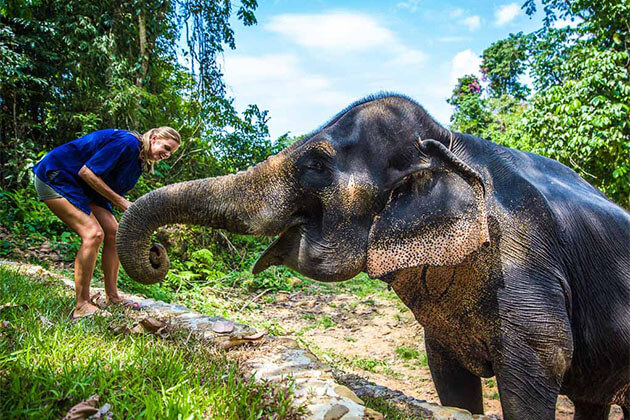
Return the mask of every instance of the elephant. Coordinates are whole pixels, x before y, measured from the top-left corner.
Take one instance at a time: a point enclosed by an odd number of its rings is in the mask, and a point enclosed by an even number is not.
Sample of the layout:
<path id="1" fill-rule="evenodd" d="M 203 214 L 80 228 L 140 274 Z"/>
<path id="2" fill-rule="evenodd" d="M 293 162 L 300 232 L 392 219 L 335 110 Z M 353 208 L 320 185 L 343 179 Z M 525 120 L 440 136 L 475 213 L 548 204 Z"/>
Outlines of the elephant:
<path id="1" fill-rule="evenodd" d="M 240 173 L 167 185 L 142 196 L 124 213 L 117 234 L 117 248 L 122 265 L 131 278 L 145 284 L 162 280 L 170 267 L 164 247 L 150 242 L 151 234 L 160 226 L 173 223 L 205 225 L 241 234 L 278 236 L 254 264 L 254 274 L 274 265 L 284 265 L 317 281 L 332 282 L 347 280 L 362 272 L 388 283 L 423 327 L 430 371 L 441 403 L 483 414 L 481 378 L 495 376 L 505 420 L 554 420 L 557 396 L 564 393 L 575 403 L 575 419 L 606 420 L 612 403 L 621 406 L 626 420 L 630 420 L 630 215 L 569 168 L 552 159 L 505 147 L 475 136 L 451 131 L 437 123 L 422 106 L 403 94 L 378 94 L 355 102 L 317 130 L 255 166 Z"/>

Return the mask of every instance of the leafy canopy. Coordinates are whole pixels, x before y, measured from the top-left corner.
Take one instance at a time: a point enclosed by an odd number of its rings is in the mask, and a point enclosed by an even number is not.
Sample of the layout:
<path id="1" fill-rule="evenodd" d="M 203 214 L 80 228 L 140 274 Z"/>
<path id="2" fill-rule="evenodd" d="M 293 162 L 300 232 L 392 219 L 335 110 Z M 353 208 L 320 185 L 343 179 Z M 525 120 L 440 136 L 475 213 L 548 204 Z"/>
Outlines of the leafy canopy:
<path id="1" fill-rule="evenodd" d="M 470 90 L 471 76 L 460 78 L 448 103 L 456 107 L 451 122 L 454 129 L 478 135 L 508 146 L 541 154 L 558 160 L 570 167 L 622 206 L 630 209 L 630 56 L 630 3 L 602 0 L 542 0 L 545 13 L 544 26 L 530 34 L 511 34 L 508 38 L 495 42 L 483 52 L 481 71 L 489 87 Z M 524 74 L 529 74 L 534 88 L 532 93 L 520 80 Z M 536 11 L 535 0 L 527 0 L 523 6 L 530 15 Z M 561 21 L 574 23 L 560 28 L 554 26 Z"/>

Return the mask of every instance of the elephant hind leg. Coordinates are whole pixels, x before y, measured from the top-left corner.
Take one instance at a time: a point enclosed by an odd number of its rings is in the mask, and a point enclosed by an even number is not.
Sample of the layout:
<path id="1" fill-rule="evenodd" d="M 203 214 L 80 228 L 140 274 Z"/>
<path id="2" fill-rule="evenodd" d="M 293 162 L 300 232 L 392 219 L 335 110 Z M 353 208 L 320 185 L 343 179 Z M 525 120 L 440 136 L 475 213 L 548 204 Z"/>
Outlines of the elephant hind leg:
<path id="1" fill-rule="evenodd" d="M 483 414 L 483 400 L 481 383 L 481 379 L 474 375 L 464 368 L 452 357 L 448 353 L 445 349 L 427 335 L 425 338 L 425 344 L 432 378 L 442 405 L 456 407 L 465 409 L 469 411 L 473 414 Z"/>
<path id="2" fill-rule="evenodd" d="M 574 420 L 607 420 L 609 416 L 610 409 L 610 405 L 598 405 L 590 403 L 578 401 L 574 401 L 575 411 Z"/>

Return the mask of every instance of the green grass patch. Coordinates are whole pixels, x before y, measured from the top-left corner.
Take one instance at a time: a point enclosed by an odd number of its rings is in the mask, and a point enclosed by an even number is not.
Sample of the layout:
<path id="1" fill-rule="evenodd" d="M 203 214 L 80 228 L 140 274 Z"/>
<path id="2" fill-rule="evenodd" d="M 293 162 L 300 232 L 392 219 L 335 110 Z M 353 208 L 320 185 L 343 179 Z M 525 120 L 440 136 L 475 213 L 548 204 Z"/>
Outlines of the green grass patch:
<path id="1" fill-rule="evenodd" d="M 421 351 L 416 348 L 405 346 L 400 346 L 395 349 L 396 354 L 402 359 L 408 361 L 415 361 L 415 364 L 422 366 L 428 366 L 428 361 L 427 356 L 425 351 Z"/>
<path id="2" fill-rule="evenodd" d="M 422 416 L 419 417 L 410 413 L 406 410 L 402 410 L 396 407 L 385 398 L 377 398 L 362 396 L 361 399 L 365 402 L 367 406 L 383 414 L 384 418 L 388 420 L 422 420 L 426 417 Z"/>
<path id="3" fill-rule="evenodd" d="M 153 419 L 185 419 L 206 418 L 229 419 L 294 418 L 298 415 L 291 406 L 291 392 L 245 379 L 234 362 L 200 342 L 176 336 L 168 341 L 151 335 L 116 335 L 108 329 L 109 323 L 124 315 L 119 311 L 109 318 L 98 317 L 72 322 L 68 319 L 73 306 L 73 294 L 55 281 L 31 279 L 0 266 L 0 387 L 0 412 L 3 418 L 60 418 L 74 405 L 94 394 L 100 395 L 101 404 L 109 403 L 115 418 Z"/>
<path id="4" fill-rule="evenodd" d="M 318 285 L 323 291 L 327 291 L 329 293 L 348 293 L 363 298 L 374 295 L 387 298 L 395 298 L 395 293 L 387 288 L 387 283 L 377 279 L 372 279 L 366 273 L 362 273 L 351 279 L 343 282 L 333 283 L 318 283 Z M 374 304 L 373 299 L 371 304 Z"/>
<path id="5" fill-rule="evenodd" d="M 325 329 L 331 328 L 336 326 L 336 325 L 335 321 L 330 318 L 329 316 L 325 315 L 319 319 L 318 323 L 317 323 L 319 327 L 321 327 Z"/>
<path id="6" fill-rule="evenodd" d="M 375 359 L 369 358 L 356 358 L 350 361 L 350 365 L 364 370 L 369 372 L 376 373 L 384 366 L 386 366 L 386 362 L 382 360 Z"/>

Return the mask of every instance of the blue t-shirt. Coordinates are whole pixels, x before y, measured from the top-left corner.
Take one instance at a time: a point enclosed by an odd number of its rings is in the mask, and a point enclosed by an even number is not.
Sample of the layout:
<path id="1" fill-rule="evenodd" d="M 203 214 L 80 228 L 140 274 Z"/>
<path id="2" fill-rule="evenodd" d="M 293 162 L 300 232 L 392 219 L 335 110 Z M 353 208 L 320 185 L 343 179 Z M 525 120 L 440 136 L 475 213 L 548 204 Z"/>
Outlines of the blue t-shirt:
<path id="1" fill-rule="evenodd" d="M 140 159 L 139 139 L 129 131 L 114 129 L 104 129 L 86 135 L 56 148 L 51 151 L 38 163 L 34 166 L 33 170 L 37 177 L 51 187 L 74 205 L 87 214 L 92 213 L 88 203 L 92 202 L 113 212 L 111 203 L 93 189 L 79 177 L 78 172 L 85 165 L 104 181 L 109 187 L 122 197 L 134 187 L 142 172 L 142 165 Z"/>

